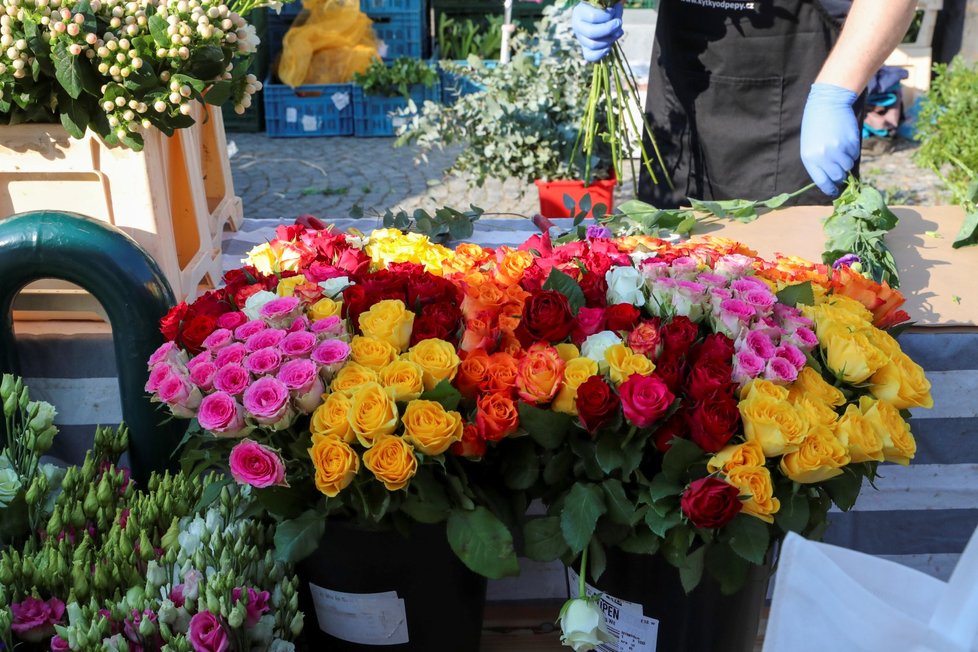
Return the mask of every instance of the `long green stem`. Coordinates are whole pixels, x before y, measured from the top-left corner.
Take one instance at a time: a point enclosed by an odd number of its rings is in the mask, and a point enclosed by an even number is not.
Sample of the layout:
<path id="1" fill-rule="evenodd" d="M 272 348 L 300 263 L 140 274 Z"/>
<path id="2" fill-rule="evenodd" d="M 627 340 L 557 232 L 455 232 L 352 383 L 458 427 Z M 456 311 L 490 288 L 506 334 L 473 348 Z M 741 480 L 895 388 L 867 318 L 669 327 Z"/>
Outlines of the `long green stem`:
<path id="1" fill-rule="evenodd" d="M 643 107 L 634 75 L 630 65 L 621 48 L 620 44 L 616 42 L 613 48 L 613 53 L 634 98 L 639 102 L 639 106 Z M 644 111 L 641 111 L 642 119 L 657 159 L 666 181 L 671 190 L 674 186 L 671 179 L 668 175 L 665 164 L 650 124 Z M 642 144 L 643 155 L 644 153 L 644 141 L 640 141 Z"/>
<path id="2" fill-rule="evenodd" d="M 589 544 L 583 548 L 581 559 L 579 577 L 579 598 L 586 598 L 585 583 L 586 570 Z"/>

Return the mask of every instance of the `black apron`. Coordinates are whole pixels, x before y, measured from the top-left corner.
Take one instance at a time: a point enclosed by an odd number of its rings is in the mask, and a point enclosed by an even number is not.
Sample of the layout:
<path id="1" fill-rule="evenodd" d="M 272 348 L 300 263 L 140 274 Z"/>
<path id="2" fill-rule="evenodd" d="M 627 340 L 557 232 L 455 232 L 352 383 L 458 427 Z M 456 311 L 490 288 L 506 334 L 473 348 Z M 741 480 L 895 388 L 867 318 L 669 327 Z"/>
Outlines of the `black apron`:
<path id="1" fill-rule="evenodd" d="M 655 186 L 643 168 L 638 197 L 660 208 L 678 207 L 689 197 L 700 199 L 765 199 L 783 192 L 793 192 L 812 182 L 800 159 L 800 126 L 809 90 L 838 36 L 848 0 L 762 0 L 755 2 L 732 0 L 660 0 L 646 106 L 647 115 L 675 189 L 671 190 L 662 178 L 662 169 L 653 165 L 660 182 Z M 797 198 L 795 204 L 826 204 L 831 199 L 816 189 Z M 646 135 L 646 151 L 652 151 Z"/>

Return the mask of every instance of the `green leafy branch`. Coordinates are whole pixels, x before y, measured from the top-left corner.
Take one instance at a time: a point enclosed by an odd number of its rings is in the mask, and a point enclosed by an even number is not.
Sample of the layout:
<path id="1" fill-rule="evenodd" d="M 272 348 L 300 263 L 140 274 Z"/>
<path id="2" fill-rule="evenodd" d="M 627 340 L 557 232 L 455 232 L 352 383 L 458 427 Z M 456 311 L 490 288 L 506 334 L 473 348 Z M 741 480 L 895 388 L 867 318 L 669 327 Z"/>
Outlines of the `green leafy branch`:
<path id="1" fill-rule="evenodd" d="M 899 274 L 892 254 L 884 242 L 885 235 L 898 224 L 898 217 L 887 207 L 880 191 L 851 177 L 846 187 L 834 204 L 834 213 L 824 221 L 824 231 L 827 237 L 823 262 L 830 265 L 846 255 L 853 254 L 860 258 L 861 272 L 878 283 L 887 283 L 894 288 L 899 288 Z"/>

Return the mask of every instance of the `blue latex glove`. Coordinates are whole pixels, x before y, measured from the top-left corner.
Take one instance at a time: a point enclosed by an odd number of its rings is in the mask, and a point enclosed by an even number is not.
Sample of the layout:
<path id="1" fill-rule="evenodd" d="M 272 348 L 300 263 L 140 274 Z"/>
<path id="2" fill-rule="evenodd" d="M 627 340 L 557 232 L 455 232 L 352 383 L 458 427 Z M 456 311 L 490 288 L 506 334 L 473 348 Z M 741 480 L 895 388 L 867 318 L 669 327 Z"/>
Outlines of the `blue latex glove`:
<path id="1" fill-rule="evenodd" d="M 812 85 L 804 111 L 801 129 L 801 156 L 803 163 L 811 178 L 824 193 L 833 197 L 838 194 L 838 185 L 845 181 L 860 153 L 860 128 L 852 108 L 857 96 L 854 91 L 830 84 L 817 83 Z"/>
<path id="2" fill-rule="evenodd" d="M 597 62 L 609 53 L 613 45 L 624 33 L 622 27 L 623 3 L 619 2 L 608 9 L 601 9 L 587 2 L 581 2 L 573 9 L 571 24 L 574 33 L 583 50 L 584 58 L 590 62 Z"/>

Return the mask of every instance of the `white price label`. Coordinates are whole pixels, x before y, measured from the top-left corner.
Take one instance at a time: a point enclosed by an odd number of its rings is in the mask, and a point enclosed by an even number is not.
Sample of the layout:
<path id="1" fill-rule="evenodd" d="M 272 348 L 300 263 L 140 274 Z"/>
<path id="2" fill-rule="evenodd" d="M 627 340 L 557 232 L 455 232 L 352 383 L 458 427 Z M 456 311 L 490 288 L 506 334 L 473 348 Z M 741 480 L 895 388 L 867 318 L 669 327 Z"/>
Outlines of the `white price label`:
<path id="1" fill-rule="evenodd" d="M 293 123 L 297 122 L 298 118 L 298 114 L 296 109 L 292 107 L 286 107 L 286 122 Z"/>
<path id="2" fill-rule="evenodd" d="M 599 605 L 605 617 L 606 630 L 618 641 L 599 645 L 596 649 L 600 652 L 656 652 L 659 621 L 645 616 L 640 604 L 622 600 L 598 590 L 589 584 L 585 584 L 585 591 L 588 596 L 601 594 Z M 567 569 L 571 588 L 578 586 L 578 575 L 573 569 Z"/>
<path id="3" fill-rule="evenodd" d="M 302 127 L 303 131 L 316 131 L 319 127 L 319 122 L 316 116 L 310 115 L 303 115 L 301 122 Z"/>
<path id="4" fill-rule="evenodd" d="M 370 594 L 353 594 L 329 590 L 310 583 L 310 588 L 320 629 L 333 637 L 353 643 L 378 646 L 403 644 L 409 642 L 405 603 L 394 591 Z"/>
<path id="5" fill-rule="evenodd" d="M 343 111 L 348 105 L 349 107 L 351 101 L 349 93 L 337 92 L 332 95 L 331 99 L 335 107 L 339 111 Z"/>

